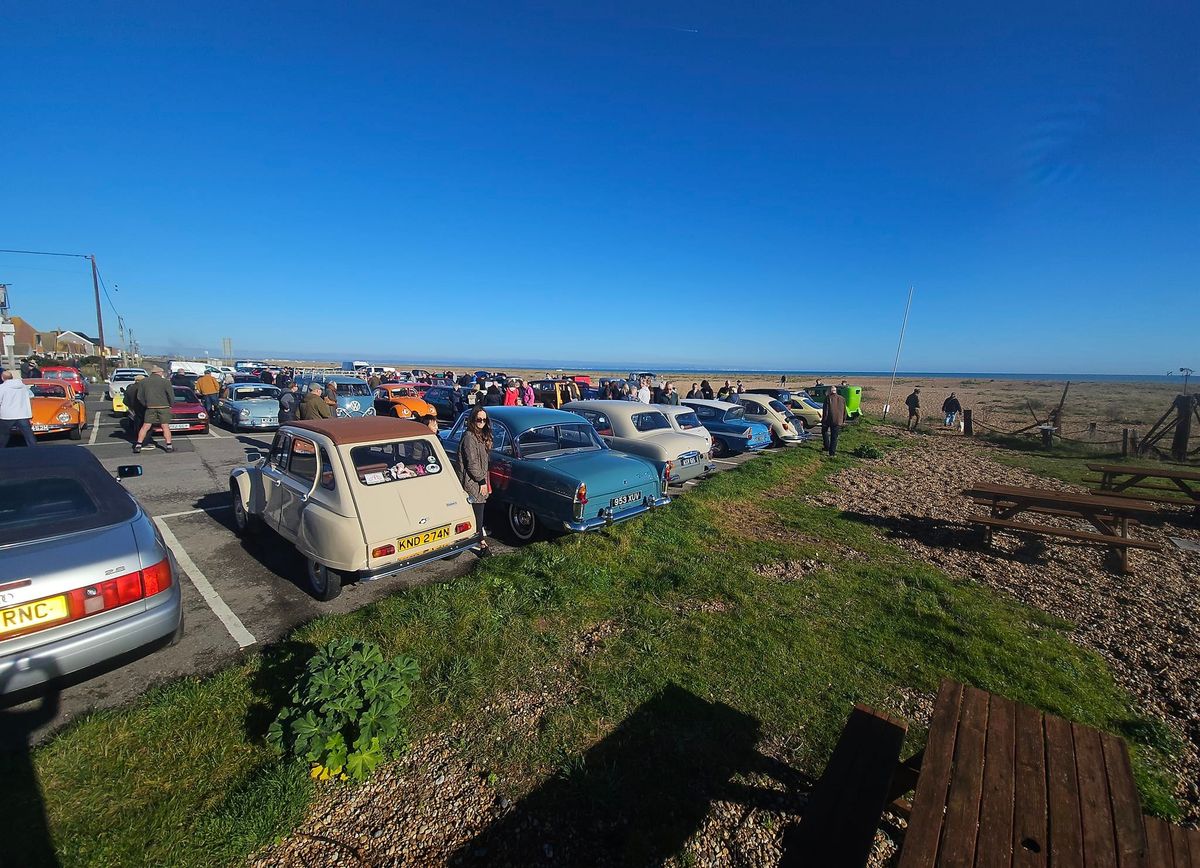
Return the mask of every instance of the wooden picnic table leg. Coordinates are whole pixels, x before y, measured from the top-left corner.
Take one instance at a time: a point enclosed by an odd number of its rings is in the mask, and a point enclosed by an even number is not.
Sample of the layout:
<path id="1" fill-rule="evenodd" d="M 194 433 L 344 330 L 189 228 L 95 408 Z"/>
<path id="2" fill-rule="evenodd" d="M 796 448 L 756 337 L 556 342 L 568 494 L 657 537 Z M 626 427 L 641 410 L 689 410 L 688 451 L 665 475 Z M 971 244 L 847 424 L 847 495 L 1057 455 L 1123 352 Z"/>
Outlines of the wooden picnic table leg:
<path id="1" fill-rule="evenodd" d="M 1123 573 L 1127 574 L 1130 572 L 1129 561 L 1129 546 L 1124 545 L 1119 546 L 1120 552 L 1121 568 Z M 1127 539 L 1128 537 L 1128 517 L 1123 515 L 1120 519 L 1120 527 L 1121 537 Z"/>

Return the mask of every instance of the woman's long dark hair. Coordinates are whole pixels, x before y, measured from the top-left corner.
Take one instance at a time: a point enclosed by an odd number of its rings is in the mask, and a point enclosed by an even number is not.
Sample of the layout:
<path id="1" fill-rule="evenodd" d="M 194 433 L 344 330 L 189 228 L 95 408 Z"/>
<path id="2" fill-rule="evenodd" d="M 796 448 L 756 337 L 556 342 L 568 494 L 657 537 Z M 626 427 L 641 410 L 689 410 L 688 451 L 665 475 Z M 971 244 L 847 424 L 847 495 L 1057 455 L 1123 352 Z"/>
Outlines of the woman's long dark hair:
<path id="1" fill-rule="evenodd" d="M 490 417 L 485 418 L 485 424 L 481 430 L 476 423 L 478 416 L 487 414 L 484 406 L 480 405 L 475 405 L 471 410 L 468 416 L 466 424 L 467 429 L 467 433 L 473 435 L 479 439 L 489 451 L 492 449 L 494 441 Z"/>

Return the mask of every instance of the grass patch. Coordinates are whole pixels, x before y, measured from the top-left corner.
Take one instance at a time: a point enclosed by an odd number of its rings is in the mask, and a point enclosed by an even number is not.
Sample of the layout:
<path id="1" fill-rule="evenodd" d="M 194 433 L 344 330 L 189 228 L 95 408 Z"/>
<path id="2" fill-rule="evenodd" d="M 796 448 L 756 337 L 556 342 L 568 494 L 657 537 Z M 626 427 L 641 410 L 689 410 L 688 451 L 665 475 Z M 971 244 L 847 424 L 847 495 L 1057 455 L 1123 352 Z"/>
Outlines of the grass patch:
<path id="1" fill-rule="evenodd" d="M 62 864 L 232 864 L 295 824 L 316 790 L 300 765 L 279 763 L 262 740 L 284 687 L 312 649 L 337 635 L 377 642 L 386 653 L 416 657 L 424 674 L 413 695 L 412 737 L 463 722 L 461 749 L 495 772 L 502 788 L 519 797 L 549 776 L 578 776 L 586 750 L 672 684 L 708 701 L 719 701 L 760 722 L 762 738 L 791 746 L 789 760 L 804 773 L 818 775 L 853 701 L 895 710 L 897 697 L 915 691 L 932 693 L 945 674 L 1131 739 L 1137 777 L 1146 809 L 1163 817 L 1176 814 L 1165 758 L 1176 748 L 1162 724 L 1139 716 L 1097 655 L 1069 643 L 1062 622 L 919 562 L 866 527 L 811 502 L 831 471 L 857 463 L 844 455 L 831 462 L 812 448 L 775 451 L 707 482 L 662 512 L 600 533 L 532 545 L 512 555 L 490 558 L 456 582 L 405 591 L 349 614 L 325 617 L 296 630 L 286 641 L 208 679 L 186 679 L 156 690 L 126 708 L 96 713 L 78 721 L 34 754 L 35 764 Z M 531 728 L 482 709 L 507 691 L 556 684 L 569 699 L 554 706 Z M 764 564 L 812 556 L 822 552 L 829 567 L 796 581 L 777 581 L 755 571 Z M 883 449 L 896 443 L 862 422 L 843 433 L 848 452 L 861 444 Z M 602 639 L 581 652 L 578 639 L 603 624 Z M 20 816 L 11 788 L 0 799 L 6 817 Z M 911 746 L 921 745 L 925 733 L 912 731 Z"/>

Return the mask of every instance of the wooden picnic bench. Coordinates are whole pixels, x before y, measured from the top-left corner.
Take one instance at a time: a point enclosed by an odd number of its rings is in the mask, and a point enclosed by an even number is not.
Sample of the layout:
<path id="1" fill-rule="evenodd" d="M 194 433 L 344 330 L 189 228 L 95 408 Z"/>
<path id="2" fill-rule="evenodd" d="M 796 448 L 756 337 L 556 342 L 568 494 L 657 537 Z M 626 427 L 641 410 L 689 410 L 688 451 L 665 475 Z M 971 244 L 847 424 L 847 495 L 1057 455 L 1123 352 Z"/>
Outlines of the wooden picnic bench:
<path id="1" fill-rule="evenodd" d="M 1194 504 L 1200 514 L 1200 472 L 1167 465 L 1154 467 L 1147 467 L 1088 463 L 1088 469 L 1101 475 L 1095 483 L 1098 487 L 1096 491 L 1106 496 L 1133 498 L 1161 504 L 1186 506 Z M 1170 496 L 1157 492 L 1168 492 Z"/>
<path id="2" fill-rule="evenodd" d="M 1156 818 L 1145 816 L 1144 825 L 1147 842 L 1147 868 L 1197 868 L 1200 864 L 1200 830 L 1188 830 Z"/>
<path id="3" fill-rule="evenodd" d="M 988 506 L 990 511 L 988 516 L 968 516 L 968 522 L 984 527 L 986 542 L 990 543 L 995 530 L 1023 531 L 1112 547 L 1118 554 L 1122 572 L 1130 572 L 1128 549 L 1133 548 L 1162 551 L 1161 543 L 1132 538 L 1129 534 L 1131 526 L 1136 527 L 1139 517 L 1155 514 L 1154 506 L 1140 500 L 1108 497 L 1090 493 L 1079 493 L 982 483 L 978 483 L 962 492 L 977 504 Z M 1015 520 L 1018 515 L 1043 515 L 1084 520 L 1094 527 L 1094 532 L 1061 527 L 1052 524 Z"/>
<path id="4" fill-rule="evenodd" d="M 948 679 L 941 683 L 921 764 L 898 868 L 1021 866 L 1052 868 L 1150 868 L 1146 858 L 1146 832 L 1127 750 L 1120 738 Z"/>

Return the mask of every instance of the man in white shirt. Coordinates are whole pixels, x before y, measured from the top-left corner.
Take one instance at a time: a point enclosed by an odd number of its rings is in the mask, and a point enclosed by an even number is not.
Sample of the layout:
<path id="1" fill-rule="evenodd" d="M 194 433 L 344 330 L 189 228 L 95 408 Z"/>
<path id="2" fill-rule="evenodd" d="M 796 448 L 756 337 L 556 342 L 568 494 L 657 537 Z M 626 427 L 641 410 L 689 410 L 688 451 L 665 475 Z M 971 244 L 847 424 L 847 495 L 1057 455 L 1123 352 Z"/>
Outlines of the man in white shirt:
<path id="1" fill-rule="evenodd" d="M 636 399 L 641 402 L 647 404 L 651 404 L 651 393 L 648 382 L 644 377 L 639 382 L 639 387 L 636 392 Z"/>
<path id="2" fill-rule="evenodd" d="M 4 371 L 0 378 L 0 448 L 9 445 L 10 434 L 15 429 L 22 434 L 26 446 L 35 446 L 36 442 L 31 425 L 32 410 L 29 389 L 13 371 Z"/>

